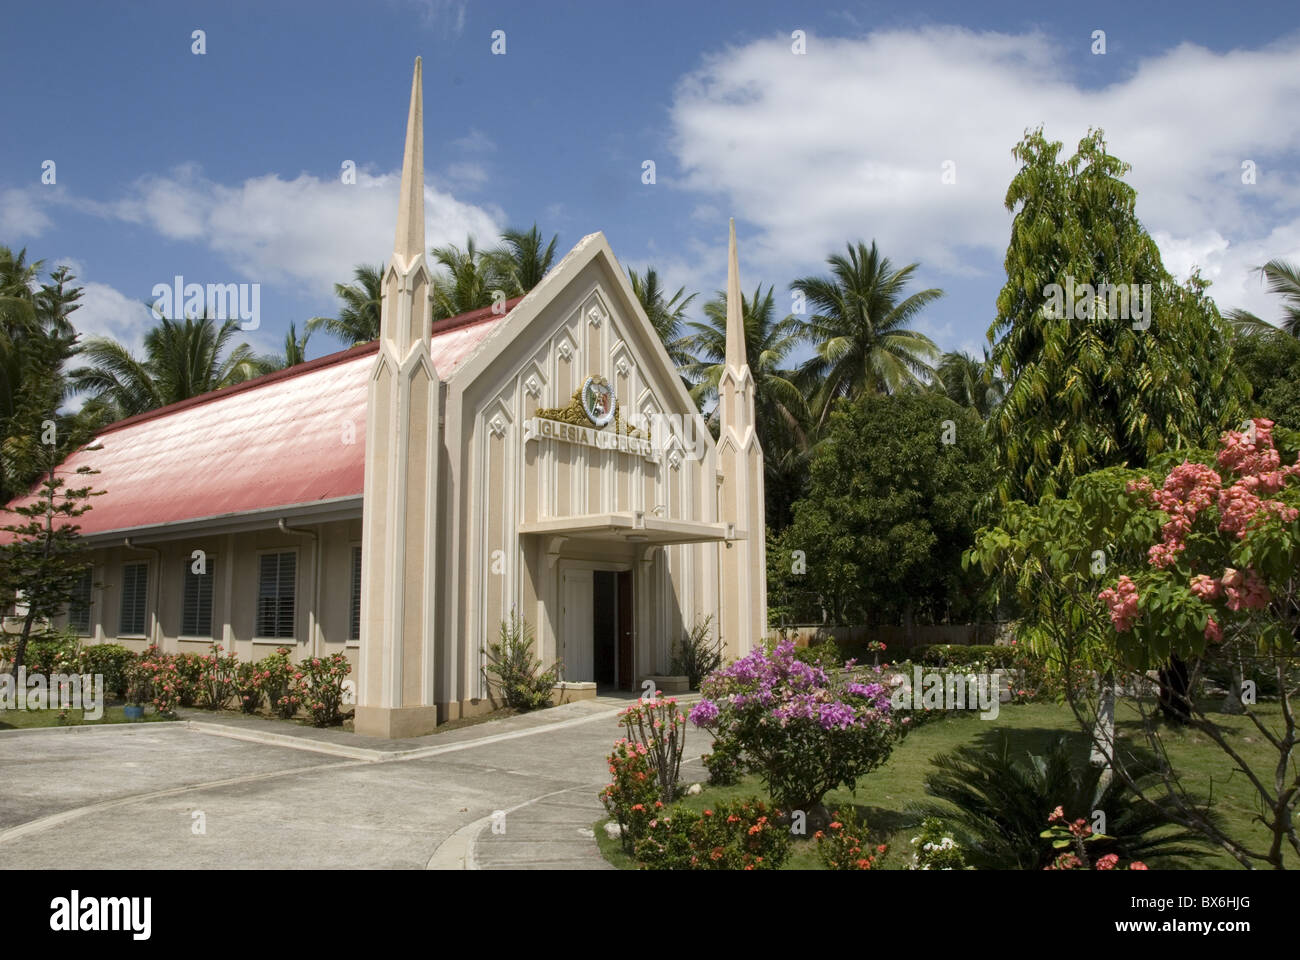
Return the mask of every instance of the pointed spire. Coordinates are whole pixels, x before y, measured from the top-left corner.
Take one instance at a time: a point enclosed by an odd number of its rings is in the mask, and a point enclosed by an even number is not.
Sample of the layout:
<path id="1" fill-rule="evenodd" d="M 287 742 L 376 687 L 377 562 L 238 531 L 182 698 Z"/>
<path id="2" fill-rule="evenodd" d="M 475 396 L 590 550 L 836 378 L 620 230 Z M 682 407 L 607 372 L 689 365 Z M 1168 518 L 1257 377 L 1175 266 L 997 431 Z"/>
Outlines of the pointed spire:
<path id="1" fill-rule="evenodd" d="M 425 240 L 423 154 L 422 83 L 422 60 L 419 56 L 415 60 L 405 145 L 394 253 L 408 265 L 415 257 L 423 255 Z"/>
<path id="2" fill-rule="evenodd" d="M 737 373 L 747 365 L 744 330 L 743 303 L 741 292 L 734 218 L 730 222 L 729 255 L 727 289 L 726 365 Z"/>

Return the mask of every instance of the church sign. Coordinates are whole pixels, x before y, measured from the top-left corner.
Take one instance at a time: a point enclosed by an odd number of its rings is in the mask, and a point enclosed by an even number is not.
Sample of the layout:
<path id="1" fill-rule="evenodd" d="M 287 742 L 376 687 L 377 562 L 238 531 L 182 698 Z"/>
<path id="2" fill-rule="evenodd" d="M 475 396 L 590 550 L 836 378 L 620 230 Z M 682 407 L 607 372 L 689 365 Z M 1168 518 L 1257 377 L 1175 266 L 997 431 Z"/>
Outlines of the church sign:
<path id="1" fill-rule="evenodd" d="M 524 443 L 534 439 L 548 439 L 568 442 L 604 450 L 614 450 L 640 456 L 648 460 L 657 461 L 658 457 L 651 443 L 646 439 L 573 424 L 547 418 L 538 417 L 524 421 Z"/>

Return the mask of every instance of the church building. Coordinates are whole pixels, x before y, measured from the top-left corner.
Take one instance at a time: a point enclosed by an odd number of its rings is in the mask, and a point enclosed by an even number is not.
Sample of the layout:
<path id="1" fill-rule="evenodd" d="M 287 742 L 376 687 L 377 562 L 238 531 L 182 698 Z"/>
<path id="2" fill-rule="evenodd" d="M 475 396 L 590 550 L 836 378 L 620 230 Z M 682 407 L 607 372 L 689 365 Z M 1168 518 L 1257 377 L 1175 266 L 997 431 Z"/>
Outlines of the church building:
<path id="1" fill-rule="evenodd" d="M 288 645 L 295 659 L 344 651 L 354 665 L 357 733 L 388 737 L 422 735 L 439 723 L 492 708 L 484 652 L 513 613 L 529 625 L 544 666 L 560 660 L 564 696 L 593 696 L 598 688 L 638 689 L 644 678 L 670 673 L 672 644 L 705 619 L 731 659 L 759 644 L 766 629 L 763 455 L 755 433 L 754 382 L 746 360 L 734 223 L 731 227 L 727 287 L 727 356 L 719 393 L 719 440 L 711 436 L 602 233 L 585 236 L 527 296 L 449 319 L 431 320 L 425 241 L 421 64 L 415 60 L 394 246 L 384 274 L 380 339 L 115 423 L 67 460 L 63 469 L 95 468 L 93 509 L 78 521 L 94 558 L 67 622 L 88 641 L 204 653 L 214 641 L 248 661 Z"/>

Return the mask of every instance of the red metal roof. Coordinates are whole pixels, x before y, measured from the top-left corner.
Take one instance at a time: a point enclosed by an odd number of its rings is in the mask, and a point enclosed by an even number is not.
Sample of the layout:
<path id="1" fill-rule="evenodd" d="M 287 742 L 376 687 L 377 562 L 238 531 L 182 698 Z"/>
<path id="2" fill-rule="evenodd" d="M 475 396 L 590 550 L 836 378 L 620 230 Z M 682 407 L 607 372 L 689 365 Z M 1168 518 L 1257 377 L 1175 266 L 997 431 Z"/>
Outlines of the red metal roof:
<path id="1" fill-rule="evenodd" d="M 125 419 L 104 428 L 97 437 L 98 450 L 81 449 L 67 459 L 59 473 L 86 465 L 100 472 L 89 483 L 103 494 L 92 499 L 92 509 L 78 520 L 83 535 L 203 519 L 359 496 L 363 493 L 365 436 L 368 381 L 379 344 L 371 342 L 236 385 Z M 504 318 L 489 308 L 434 323 L 431 355 L 440 378 L 447 379 Z"/>

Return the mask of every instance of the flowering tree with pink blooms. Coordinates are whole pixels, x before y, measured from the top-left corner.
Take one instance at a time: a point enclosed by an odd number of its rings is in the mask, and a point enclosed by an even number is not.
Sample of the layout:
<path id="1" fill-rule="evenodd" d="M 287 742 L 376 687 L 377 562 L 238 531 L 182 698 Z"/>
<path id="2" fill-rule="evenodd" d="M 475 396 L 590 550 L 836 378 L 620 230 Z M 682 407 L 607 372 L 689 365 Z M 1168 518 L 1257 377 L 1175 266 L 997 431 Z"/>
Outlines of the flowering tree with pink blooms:
<path id="1" fill-rule="evenodd" d="M 1190 682 L 1181 690 L 1162 690 L 1191 726 L 1219 747 L 1253 788 L 1273 842 L 1264 850 L 1223 833 L 1163 762 L 1159 780 L 1174 801 L 1175 822 L 1203 832 L 1244 865 L 1281 866 L 1284 843 L 1300 853 L 1294 818 L 1300 794 L 1300 776 L 1296 772 L 1297 725 L 1292 706 L 1300 687 L 1295 641 L 1300 635 L 1300 465 L 1295 462 L 1296 436 L 1275 430 L 1271 420 L 1256 419 L 1224 434 L 1215 453 L 1188 451 L 1176 461 L 1157 462 L 1150 471 L 1102 470 L 1077 479 L 1065 499 L 1045 498 L 1038 506 L 1012 503 L 999 526 L 983 530 L 966 560 L 979 563 L 1017 593 L 1028 614 L 1021 635 L 1061 662 L 1084 661 L 1099 679 L 1113 678 L 1121 690 L 1141 693 L 1148 671 L 1186 663 Z M 1246 648 L 1277 682 L 1281 724 L 1254 709 L 1253 697 L 1232 705 L 1278 753 L 1278 763 L 1266 772 L 1252 770 L 1226 728 L 1207 713 L 1211 706 L 1192 695 L 1207 663 Z M 1103 698 L 1078 688 L 1066 691 L 1072 708 L 1094 740 L 1094 752 L 1136 791 L 1140 775 L 1099 718 Z M 1135 698 L 1148 742 L 1157 756 L 1165 756 L 1158 725 L 1141 696 Z"/>

